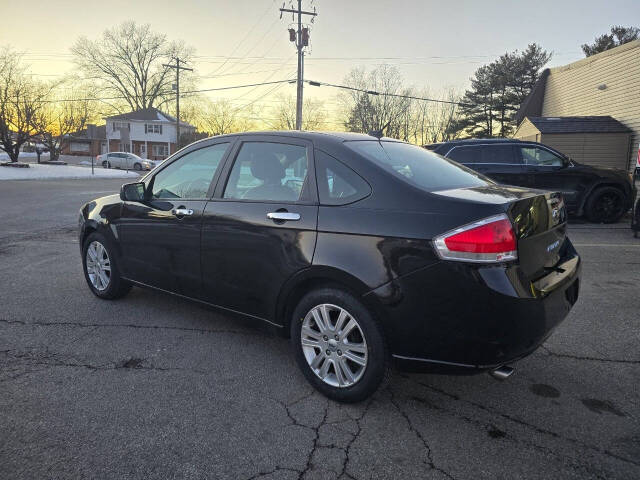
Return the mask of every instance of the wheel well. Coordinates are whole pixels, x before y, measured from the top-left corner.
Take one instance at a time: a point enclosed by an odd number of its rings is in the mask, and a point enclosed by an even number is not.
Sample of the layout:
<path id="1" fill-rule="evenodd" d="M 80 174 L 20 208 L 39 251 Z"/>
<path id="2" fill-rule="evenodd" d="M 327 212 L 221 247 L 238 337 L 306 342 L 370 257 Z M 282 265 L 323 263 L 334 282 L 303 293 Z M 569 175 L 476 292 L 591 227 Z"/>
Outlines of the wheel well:
<path id="1" fill-rule="evenodd" d="M 96 231 L 96 228 L 90 225 L 86 225 L 84 228 L 82 237 L 80 245 L 81 249 L 82 250 L 84 243 L 85 242 L 87 237 L 92 233 Z"/>
<path id="2" fill-rule="evenodd" d="M 603 183 L 598 183 L 592 186 L 588 191 L 584 197 L 580 206 L 580 214 L 584 214 L 584 210 L 588 201 L 594 193 L 601 188 L 606 187 L 612 187 L 618 189 L 626 200 L 627 194 L 623 186 L 618 183 L 612 182 L 601 182 Z"/>
<path id="3" fill-rule="evenodd" d="M 369 309 L 373 317 L 379 320 L 380 316 L 377 308 L 363 296 L 365 291 L 358 292 L 353 287 L 346 283 L 329 277 L 312 277 L 304 280 L 294 286 L 288 293 L 281 303 L 277 313 L 277 318 L 283 319 L 281 332 L 285 337 L 289 338 L 291 318 L 293 311 L 303 297 L 310 291 L 321 288 L 333 288 L 345 291 L 352 295 L 357 299 L 363 303 L 363 305 Z"/>

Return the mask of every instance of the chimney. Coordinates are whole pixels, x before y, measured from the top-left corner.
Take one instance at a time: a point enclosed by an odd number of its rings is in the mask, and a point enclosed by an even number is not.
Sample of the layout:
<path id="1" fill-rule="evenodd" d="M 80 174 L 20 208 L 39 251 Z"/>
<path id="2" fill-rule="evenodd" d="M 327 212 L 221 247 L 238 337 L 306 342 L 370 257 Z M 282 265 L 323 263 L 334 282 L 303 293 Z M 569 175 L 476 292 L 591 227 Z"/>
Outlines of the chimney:
<path id="1" fill-rule="evenodd" d="M 97 137 L 97 126 L 94 124 L 87 124 L 87 138 L 89 139 L 93 139 Z"/>

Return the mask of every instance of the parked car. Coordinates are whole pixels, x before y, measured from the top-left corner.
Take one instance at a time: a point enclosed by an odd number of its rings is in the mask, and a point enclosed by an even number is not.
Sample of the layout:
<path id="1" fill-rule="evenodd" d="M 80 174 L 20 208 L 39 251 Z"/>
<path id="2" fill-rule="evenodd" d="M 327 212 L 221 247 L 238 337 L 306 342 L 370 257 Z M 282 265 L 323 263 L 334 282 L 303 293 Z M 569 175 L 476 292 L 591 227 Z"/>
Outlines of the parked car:
<path id="1" fill-rule="evenodd" d="M 385 376 L 392 358 L 401 368 L 465 374 L 488 371 L 507 376 L 511 371 L 506 365 L 534 351 L 562 321 L 578 298 L 581 261 L 566 234 L 566 211 L 559 194 L 502 185 L 418 146 L 359 134 L 280 132 L 224 135 L 196 142 L 168 159 L 139 182 L 123 185 L 120 193 L 91 201 L 80 209 L 80 243 L 85 277 L 90 290 L 103 300 L 122 297 L 134 286 L 149 287 L 264 322 L 290 338 L 297 362 L 311 384 L 327 396 L 345 402 L 360 401 L 374 392 Z"/>
<path id="2" fill-rule="evenodd" d="M 132 153 L 124 152 L 111 152 L 97 156 L 97 164 L 103 166 L 103 168 L 114 168 L 140 170 L 150 170 L 155 167 L 155 163 L 152 161 L 144 159 Z"/>
<path id="3" fill-rule="evenodd" d="M 630 174 L 623 170 L 596 167 L 578 163 L 560 152 L 538 142 L 528 142 L 511 139 L 476 139 L 451 141 L 425 146 L 429 149 L 487 176 L 500 183 L 504 184 L 558 191 L 562 193 L 568 210 L 573 215 L 586 217 L 589 221 L 597 223 L 615 223 L 632 207 L 632 200 L 635 194 Z"/>

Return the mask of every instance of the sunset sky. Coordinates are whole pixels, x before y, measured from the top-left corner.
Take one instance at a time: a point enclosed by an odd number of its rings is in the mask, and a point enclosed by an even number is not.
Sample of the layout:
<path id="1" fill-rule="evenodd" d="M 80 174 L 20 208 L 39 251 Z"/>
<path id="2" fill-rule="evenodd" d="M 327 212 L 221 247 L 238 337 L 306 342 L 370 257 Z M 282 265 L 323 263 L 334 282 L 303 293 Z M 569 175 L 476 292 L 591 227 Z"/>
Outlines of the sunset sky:
<path id="1" fill-rule="evenodd" d="M 311 51 L 307 57 L 304 78 L 339 83 L 353 66 L 373 67 L 385 63 L 397 66 L 408 84 L 419 88 L 428 87 L 434 95 L 452 86 L 463 91 L 476 68 L 507 51 L 525 48 L 529 42 L 537 42 L 554 54 L 551 65 L 562 65 L 583 57 L 580 45 L 609 30 L 612 24 L 640 26 L 640 0 L 584 1 L 471 1 L 451 0 L 444 2 L 411 0 L 385 1 L 303 0 L 304 8 L 316 8 L 319 14 L 312 28 Z M 292 20 L 290 14 L 278 19 L 282 0 L 186 1 L 111 0 L 103 2 L 61 0 L 20 2 L 15 0 L 0 0 L 0 15 L 5 18 L 0 29 L 0 44 L 9 44 L 24 53 L 31 72 L 44 79 L 53 78 L 73 69 L 69 48 L 80 35 L 95 39 L 103 30 L 126 20 L 149 23 L 155 31 L 166 33 L 170 39 L 181 39 L 196 49 L 196 57 L 191 65 L 203 79 L 198 87 L 203 88 L 294 78 L 296 65 L 294 45 L 288 41 L 287 29 Z M 211 94 L 212 98 L 228 98 L 239 104 L 262 97 L 256 104 L 267 108 L 279 93 L 295 94 L 295 86 L 286 84 L 278 88 L 263 87 Z M 306 87 L 306 94 L 334 106 L 336 91 L 326 87 Z"/>

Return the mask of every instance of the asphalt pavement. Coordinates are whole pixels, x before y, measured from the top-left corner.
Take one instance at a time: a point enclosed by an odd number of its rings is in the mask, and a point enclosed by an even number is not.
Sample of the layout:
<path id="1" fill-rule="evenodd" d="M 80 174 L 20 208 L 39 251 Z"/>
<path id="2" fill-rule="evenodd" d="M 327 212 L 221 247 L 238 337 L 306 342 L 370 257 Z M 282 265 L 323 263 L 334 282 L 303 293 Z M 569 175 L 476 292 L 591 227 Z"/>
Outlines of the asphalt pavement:
<path id="1" fill-rule="evenodd" d="M 580 299 L 569 316 L 539 351 L 517 363 L 515 375 L 501 383 L 486 375 L 463 377 L 395 373 L 388 387 L 360 405 L 341 405 L 328 400 L 309 387 L 293 360 L 288 341 L 245 322 L 165 294 L 134 288 L 125 299 L 102 302 L 90 293 L 83 278 L 76 234 L 78 210 L 83 202 L 118 190 L 122 180 L 0 181 L 0 455 L 0 479 L 137 478 L 295 479 L 299 478 L 568 479 L 640 479 L 640 239 L 634 239 L 626 223 L 609 226 L 572 223 L 569 233 L 584 262 Z"/>

